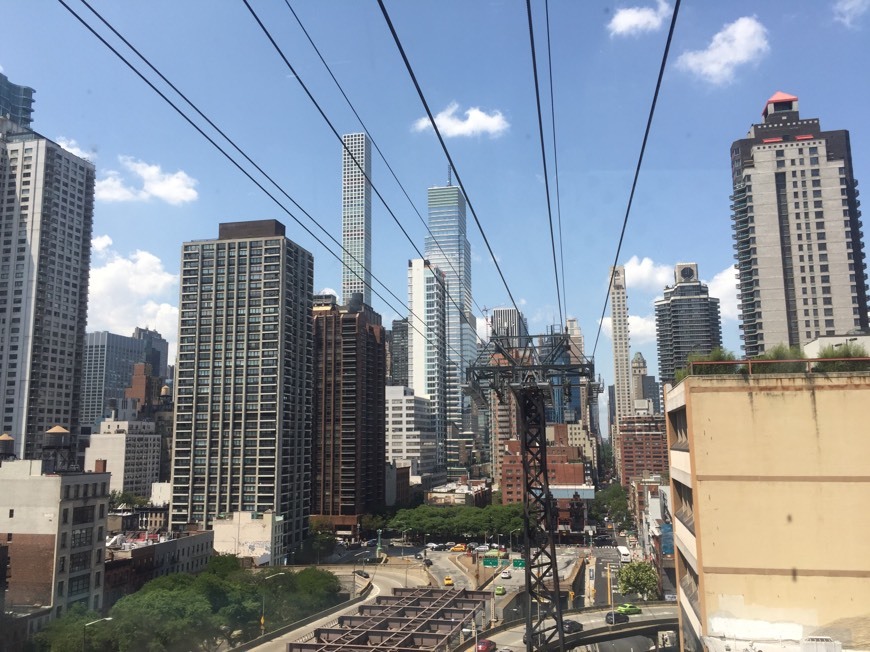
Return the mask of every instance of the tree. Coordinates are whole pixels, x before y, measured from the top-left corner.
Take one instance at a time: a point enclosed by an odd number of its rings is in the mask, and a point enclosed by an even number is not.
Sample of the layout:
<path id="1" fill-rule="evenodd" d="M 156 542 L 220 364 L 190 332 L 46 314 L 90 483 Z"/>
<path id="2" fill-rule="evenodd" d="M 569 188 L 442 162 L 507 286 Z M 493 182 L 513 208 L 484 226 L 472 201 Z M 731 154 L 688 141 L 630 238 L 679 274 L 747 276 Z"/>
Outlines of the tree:
<path id="1" fill-rule="evenodd" d="M 33 641 L 38 649 L 53 652 L 79 652 L 83 646 L 83 634 L 85 624 L 101 619 L 101 615 L 96 612 L 86 610 L 82 605 L 73 605 L 63 617 L 52 621 L 42 630 L 34 636 Z M 87 647 L 90 652 L 107 651 L 112 649 L 112 622 L 103 622 L 88 628 L 87 635 Z"/>
<path id="2" fill-rule="evenodd" d="M 769 373 L 798 373 L 806 371 L 806 364 L 799 361 L 805 358 L 803 351 L 799 346 L 790 347 L 782 343 L 775 346 L 763 354 L 756 357 L 755 360 L 764 361 L 774 361 L 783 360 L 789 362 L 775 362 L 760 364 L 753 367 L 752 373 L 756 374 Z"/>
<path id="3" fill-rule="evenodd" d="M 867 353 L 864 347 L 854 342 L 848 342 L 838 345 L 824 346 L 818 354 L 818 358 L 867 358 Z M 837 360 L 816 363 L 814 367 L 814 371 L 819 372 L 835 372 L 866 371 L 870 370 L 870 363 L 865 360 Z"/>
<path id="4" fill-rule="evenodd" d="M 636 594 L 647 600 L 658 596 L 659 590 L 658 575 L 653 565 L 647 562 L 636 561 L 622 565 L 619 571 L 618 578 L 619 593 L 623 595 Z"/>

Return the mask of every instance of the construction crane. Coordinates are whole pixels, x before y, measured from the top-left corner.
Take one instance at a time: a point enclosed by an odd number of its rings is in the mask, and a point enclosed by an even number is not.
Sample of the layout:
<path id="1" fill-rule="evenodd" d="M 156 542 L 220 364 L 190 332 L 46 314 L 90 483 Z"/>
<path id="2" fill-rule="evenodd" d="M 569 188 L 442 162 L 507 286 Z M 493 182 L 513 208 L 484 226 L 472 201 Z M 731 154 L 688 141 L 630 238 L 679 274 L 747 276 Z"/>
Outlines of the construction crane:
<path id="1" fill-rule="evenodd" d="M 536 337 L 494 334 L 473 365 L 467 369 L 465 390 L 479 405 L 490 406 L 489 397 L 494 393 L 502 403 L 514 399 L 517 408 L 518 434 L 522 459 L 524 494 L 524 542 L 525 580 L 527 592 L 525 644 L 527 652 L 540 650 L 565 649 L 562 622 L 562 608 L 556 556 L 556 534 L 558 523 L 558 506 L 549 489 L 547 460 L 545 404 L 554 399 L 553 380 L 559 378 L 559 386 L 571 378 L 587 378 L 589 394 L 596 391 L 594 363 L 578 353 L 568 333 L 550 333 L 536 338 L 548 344 L 539 351 L 534 344 Z M 556 392 L 555 400 L 563 400 L 562 392 Z M 533 614 L 532 603 L 538 605 Z M 552 577 L 552 586 L 546 583 Z"/>

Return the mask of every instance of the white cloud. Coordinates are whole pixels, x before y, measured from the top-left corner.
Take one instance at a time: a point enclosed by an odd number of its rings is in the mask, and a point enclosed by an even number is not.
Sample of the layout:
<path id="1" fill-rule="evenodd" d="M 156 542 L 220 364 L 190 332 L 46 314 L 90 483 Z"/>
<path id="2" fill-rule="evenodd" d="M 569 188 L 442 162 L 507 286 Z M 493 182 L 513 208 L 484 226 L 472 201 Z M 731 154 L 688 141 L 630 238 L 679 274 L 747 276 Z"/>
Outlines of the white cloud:
<path id="1" fill-rule="evenodd" d="M 67 151 L 78 157 L 92 161 L 93 161 L 97 158 L 97 154 L 93 151 L 86 151 L 80 147 L 76 140 L 61 136 L 56 139 L 57 144 Z"/>
<path id="2" fill-rule="evenodd" d="M 174 363 L 177 337 L 178 309 L 175 303 L 179 277 L 166 271 L 161 260 L 152 253 L 138 250 L 126 257 L 110 249 L 111 239 L 107 236 L 98 236 L 91 242 L 94 253 L 90 275 L 88 325 L 88 331 L 106 330 L 123 335 L 130 335 L 135 327 L 147 327 L 157 330 L 170 344 L 170 363 Z"/>
<path id="3" fill-rule="evenodd" d="M 476 317 L 476 331 L 479 338 L 484 342 L 488 342 L 490 337 L 491 332 L 491 328 L 489 323 L 487 319 L 483 317 Z"/>
<path id="4" fill-rule="evenodd" d="M 101 235 L 93 238 L 91 243 L 93 251 L 97 253 L 101 253 L 108 249 L 108 248 L 113 242 L 110 236 L 106 235 Z"/>
<path id="5" fill-rule="evenodd" d="M 640 345 L 654 343 L 656 339 L 655 318 L 654 314 L 644 316 L 634 315 L 629 315 L 629 329 L 630 345 L 632 349 Z M 602 321 L 602 332 L 610 339 L 612 339 L 612 317 L 605 317 Z"/>
<path id="6" fill-rule="evenodd" d="M 833 10 L 835 20 L 850 28 L 855 26 L 855 21 L 865 14 L 870 8 L 870 0 L 837 0 L 834 4 Z"/>
<path id="7" fill-rule="evenodd" d="M 723 85 L 733 81 L 736 68 L 741 65 L 756 61 L 769 51 L 770 47 L 766 37 L 767 29 L 754 17 L 746 16 L 724 26 L 722 30 L 714 35 L 708 47 L 702 50 L 684 52 L 678 59 L 677 66 L 692 73 L 710 83 L 716 85 Z"/>
<path id="8" fill-rule="evenodd" d="M 96 199 L 109 202 L 144 201 L 156 198 L 173 205 L 177 205 L 197 200 L 198 194 L 195 188 L 197 181 L 181 170 L 172 173 L 164 172 L 160 165 L 146 163 L 128 156 L 120 156 L 119 160 L 124 169 L 131 174 L 141 183 L 141 187 L 136 187 L 125 182 L 120 172 L 107 169 L 105 178 L 96 181 Z"/>
<path id="9" fill-rule="evenodd" d="M 464 118 L 455 116 L 460 106 L 455 102 L 451 102 L 448 107 L 435 116 L 435 121 L 443 136 L 448 137 L 472 136 L 487 134 L 496 138 L 509 128 L 509 124 L 501 112 L 497 110 L 489 114 L 477 107 L 472 107 L 464 112 Z M 417 120 L 413 126 L 413 130 L 419 132 L 429 129 L 431 125 L 427 116 Z"/>
<path id="10" fill-rule="evenodd" d="M 661 293 L 665 286 L 673 282 L 673 265 L 660 264 L 647 257 L 641 259 L 635 255 L 624 264 L 626 277 L 626 284 L 628 289 L 636 289 L 649 292 Z"/>
<path id="11" fill-rule="evenodd" d="M 318 294 L 324 295 L 328 294 L 333 296 L 338 297 L 338 292 L 334 289 L 330 287 L 326 287 L 321 290 Z"/>
<path id="12" fill-rule="evenodd" d="M 611 37 L 637 35 L 644 32 L 656 31 L 661 28 L 670 10 L 670 6 L 663 0 L 657 0 L 657 7 L 632 7 L 619 9 L 612 18 L 607 27 Z"/>
<path id="13" fill-rule="evenodd" d="M 723 321 L 736 321 L 739 317 L 739 306 L 736 273 L 736 266 L 730 266 L 715 275 L 711 281 L 706 282 L 708 286 L 710 296 L 720 300 L 720 311 Z"/>

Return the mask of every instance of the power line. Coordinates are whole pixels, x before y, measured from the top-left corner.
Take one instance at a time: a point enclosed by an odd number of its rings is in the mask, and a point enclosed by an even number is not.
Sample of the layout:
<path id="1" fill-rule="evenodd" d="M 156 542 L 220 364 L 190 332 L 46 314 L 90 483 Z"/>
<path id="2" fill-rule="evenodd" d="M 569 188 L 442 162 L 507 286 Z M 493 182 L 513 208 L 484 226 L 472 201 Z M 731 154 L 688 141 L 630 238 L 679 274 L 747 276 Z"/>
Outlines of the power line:
<path id="1" fill-rule="evenodd" d="M 558 161 L 556 131 L 555 109 L 551 46 L 549 11 L 549 0 L 545 0 L 545 9 L 549 82 L 550 96 L 551 120 L 553 141 L 554 173 L 558 224 L 559 246 L 559 255 L 562 281 L 564 312 L 566 319 L 568 315 L 567 308 L 567 298 L 566 277 L 564 263 L 563 238 L 562 227 Z"/>
<path id="2" fill-rule="evenodd" d="M 125 57 L 63 0 L 57 1 L 140 78 L 234 166 L 262 191 L 284 212 L 328 252 L 342 264 L 350 269 L 334 251 L 303 223 L 249 172 L 197 124 L 181 109 L 147 78 Z M 164 76 L 98 12 L 84 0 L 79 0 L 105 25 L 159 76 L 248 161 L 335 243 L 344 251 L 344 247 L 312 216 L 288 194 L 241 149 Z M 399 312 L 387 299 L 361 277 L 355 270 L 351 270 L 366 286 L 392 310 Z M 372 274 L 373 278 L 395 299 L 403 305 L 401 300 L 383 283 Z M 426 339 L 427 343 L 434 346 L 432 340 L 408 321 L 409 325 Z M 411 316 L 424 323 L 418 316 L 408 309 Z M 354 261 L 360 263 L 353 255 L 347 252 Z"/>
<path id="3" fill-rule="evenodd" d="M 531 0 L 527 0 L 527 10 L 530 44 L 535 90 L 535 94 L 541 151 L 542 164 L 543 168 L 548 217 L 553 263 L 554 275 L 557 293 L 557 302 L 560 318 L 560 327 L 564 328 L 557 256 L 556 257 L 555 239 L 549 185 L 542 114 L 534 35 Z M 550 82 L 552 86 L 552 76 Z"/>
<path id="4" fill-rule="evenodd" d="M 459 273 L 437 239 L 419 210 L 395 172 L 346 93 L 309 33 L 288 0 L 284 0 L 286 6 L 293 16 L 338 89 L 384 163 L 423 225 L 441 253 L 445 258 L 454 274 L 459 278 Z M 477 309 L 482 313 L 481 307 L 474 301 L 472 296 L 472 301 Z"/>
<path id="5" fill-rule="evenodd" d="M 592 353 L 593 357 L 597 348 L 609 299 L 610 290 L 613 283 L 615 269 L 617 265 L 626 230 L 632 204 L 644 155 L 659 94 L 678 15 L 681 0 L 676 0 L 658 76 L 641 147 L 634 175 L 630 193 L 611 271 L 608 287 L 598 324 L 598 328 Z"/>
<path id="6" fill-rule="evenodd" d="M 472 215 L 510 300 L 519 315 L 520 310 L 511 292 L 507 282 L 478 217 L 460 176 L 458 169 L 450 154 L 440 130 L 436 122 L 400 40 L 382 0 L 378 0 L 382 13 L 416 90 L 447 159 L 456 177 L 457 182 L 466 198 L 467 203 Z"/>
<path id="7" fill-rule="evenodd" d="M 402 224 L 353 153 L 345 142 L 341 135 L 311 92 L 263 22 L 247 0 L 243 0 L 246 7 L 280 57 L 336 137 L 341 143 L 344 150 L 349 155 L 393 220 L 420 258 L 425 260 L 425 256 L 416 245 Z M 450 293 L 444 280 L 435 275 L 435 277 L 444 290 L 445 294 L 459 311 L 464 313 Z M 475 336 L 480 338 L 475 329 Z"/>

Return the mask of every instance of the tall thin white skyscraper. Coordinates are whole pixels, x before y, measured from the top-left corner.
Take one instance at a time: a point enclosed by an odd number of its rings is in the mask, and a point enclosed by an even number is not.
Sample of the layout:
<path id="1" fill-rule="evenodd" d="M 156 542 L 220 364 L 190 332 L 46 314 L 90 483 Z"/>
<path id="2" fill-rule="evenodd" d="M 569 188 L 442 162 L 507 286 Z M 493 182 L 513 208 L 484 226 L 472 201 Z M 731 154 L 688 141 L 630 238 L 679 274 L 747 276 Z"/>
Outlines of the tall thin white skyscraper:
<path id="1" fill-rule="evenodd" d="M 433 423 L 436 443 L 436 471 L 446 470 L 446 393 L 447 385 L 446 328 L 446 303 L 444 273 L 424 259 L 409 260 L 408 275 L 408 300 L 410 312 L 408 320 L 408 380 L 416 395 L 432 400 L 434 415 Z"/>
<path id="2" fill-rule="evenodd" d="M 15 438 L 15 453 L 21 458 L 41 458 L 43 433 L 59 424 L 76 436 L 79 432 L 79 417 L 86 322 L 94 194 L 95 172 L 93 164 L 64 150 L 61 146 L 0 116 L 0 187 L 4 201 L 0 206 L 0 223 L 5 241 L 0 268 L 0 381 L 6 392 L 1 430 Z"/>
<path id="3" fill-rule="evenodd" d="M 465 381 L 465 369 L 473 362 L 477 354 L 475 331 L 476 321 L 472 313 L 471 272 L 470 244 L 466 236 L 466 202 L 461 189 L 455 186 L 428 188 L 428 225 L 432 235 L 426 236 L 425 247 L 426 260 L 443 271 L 449 296 L 446 300 L 447 363 L 447 425 L 461 432 L 471 427 L 470 399 L 464 395 L 461 388 Z"/>
<path id="4" fill-rule="evenodd" d="M 371 185 L 367 179 L 371 179 L 371 145 L 366 133 L 345 134 L 342 139 L 345 146 L 342 150 L 342 231 L 343 235 L 342 302 L 346 305 L 350 303 L 353 294 L 362 293 L 365 305 L 371 305 Z"/>
<path id="5" fill-rule="evenodd" d="M 611 267 L 612 281 L 610 292 L 613 357 L 614 361 L 614 379 L 615 423 L 611 425 L 611 439 L 615 457 L 617 474 L 621 474 L 621 465 L 619 439 L 619 425 L 622 419 L 633 415 L 629 329 L 625 270 L 623 266 Z"/>
<path id="6" fill-rule="evenodd" d="M 188 242 L 183 244 L 178 356 L 175 381 L 176 395 L 170 521 L 175 530 L 193 522 L 210 528 L 217 517 L 238 512 L 274 513 L 275 527 L 267 533 L 273 564 L 283 563 L 306 536 L 310 504 L 312 435 L 313 353 L 312 315 L 313 255 L 286 238 L 284 225 L 274 220 L 220 223 L 218 239 Z"/>

